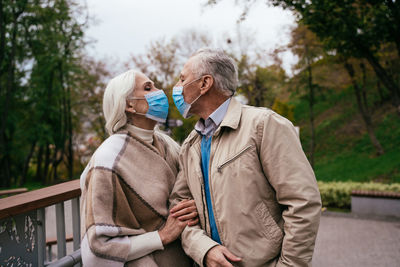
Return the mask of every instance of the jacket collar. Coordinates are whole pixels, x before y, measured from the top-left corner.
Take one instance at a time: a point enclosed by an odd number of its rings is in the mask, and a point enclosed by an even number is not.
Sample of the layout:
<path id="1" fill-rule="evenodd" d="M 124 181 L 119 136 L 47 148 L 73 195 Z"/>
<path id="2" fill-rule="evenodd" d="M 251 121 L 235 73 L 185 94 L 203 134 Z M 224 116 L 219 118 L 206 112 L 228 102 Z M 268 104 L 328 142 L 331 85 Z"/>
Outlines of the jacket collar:
<path id="1" fill-rule="evenodd" d="M 234 98 L 232 97 L 226 113 L 225 116 L 220 125 L 217 129 L 214 134 L 214 136 L 218 135 L 221 130 L 222 127 L 228 127 L 236 130 L 240 122 L 242 110 L 242 104 Z M 198 134 L 194 129 L 189 136 L 188 135 L 187 142 L 192 146 L 196 141 L 200 141 L 201 139 Z"/>
<path id="2" fill-rule="evenodd" d="M 232 97 L 228 109 L 224 118 L 220 125 L 220 126 L 216 131 L 214 135 L 217 135 L 222 127 L 228 127 L 236 130 L 240 122 L 242 110 L 242 104 Z"/>

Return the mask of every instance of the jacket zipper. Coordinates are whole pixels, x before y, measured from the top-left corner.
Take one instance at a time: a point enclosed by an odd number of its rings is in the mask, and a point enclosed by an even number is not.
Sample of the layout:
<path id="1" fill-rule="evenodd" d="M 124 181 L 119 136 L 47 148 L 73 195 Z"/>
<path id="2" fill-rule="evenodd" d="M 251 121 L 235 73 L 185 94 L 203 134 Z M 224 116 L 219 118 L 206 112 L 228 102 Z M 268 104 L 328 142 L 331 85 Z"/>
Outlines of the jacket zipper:
<path id="1" fill-rule="evenodd" d="M 218 172 L 221 172 L 222 168 L 224 167 L 231 162 L 236 159 L 242 154 L 252 147 L 253 147 L 253 145 L 249 145 L 243 149 L 238 153 L 234 156 L 218 166 L 217 168 Z"/>

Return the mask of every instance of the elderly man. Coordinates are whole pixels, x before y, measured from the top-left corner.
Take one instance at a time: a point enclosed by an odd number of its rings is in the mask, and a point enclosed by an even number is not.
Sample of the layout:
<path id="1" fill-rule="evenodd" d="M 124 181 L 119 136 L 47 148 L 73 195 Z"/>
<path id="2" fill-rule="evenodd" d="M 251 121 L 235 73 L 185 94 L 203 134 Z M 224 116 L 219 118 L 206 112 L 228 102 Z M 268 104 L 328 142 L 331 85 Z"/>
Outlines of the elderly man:
<path id="1" fill-rule="evenodd" d="M 194 129 L 183 143 L 180 155 L 180 171 L 170 199 L 173 207 L 180 199 L 194 198 L 199 213 L 200 225 L 185 228 L 181 236 L 183 247 L 186 253 L 202 266 L 310 266 L 320 218 L 321 200 L 314 173 L 302 149 L 301 144 L 292 123 L 269 109 L 243 105 L 233 98 L 237 85 L 237 68 L 235 62 L 223 52 L 206 48 L 198 51 L 187 61 L 181 73 L 180 80 L 173 90 L 173 99 L 178 109 L 185 118 L 194 113 L 200 117 Z"/>

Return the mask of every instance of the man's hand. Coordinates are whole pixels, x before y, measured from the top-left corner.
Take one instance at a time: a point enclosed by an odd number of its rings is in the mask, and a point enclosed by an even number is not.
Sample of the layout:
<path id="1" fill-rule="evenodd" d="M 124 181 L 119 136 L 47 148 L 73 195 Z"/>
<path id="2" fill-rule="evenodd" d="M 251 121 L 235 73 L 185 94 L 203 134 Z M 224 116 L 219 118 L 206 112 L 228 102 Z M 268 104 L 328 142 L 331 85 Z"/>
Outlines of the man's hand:
<path id="1" fill-rule="evenodd" d="M 233 254 L 225 247 L 221 245 L 219 245 L 212 248 L 206 253 L 205 258 L 205 262 L 207 267 L 233 267 L 233 265 L 229 262 L 238 262 L 242 259 L 238 257 Z"/>

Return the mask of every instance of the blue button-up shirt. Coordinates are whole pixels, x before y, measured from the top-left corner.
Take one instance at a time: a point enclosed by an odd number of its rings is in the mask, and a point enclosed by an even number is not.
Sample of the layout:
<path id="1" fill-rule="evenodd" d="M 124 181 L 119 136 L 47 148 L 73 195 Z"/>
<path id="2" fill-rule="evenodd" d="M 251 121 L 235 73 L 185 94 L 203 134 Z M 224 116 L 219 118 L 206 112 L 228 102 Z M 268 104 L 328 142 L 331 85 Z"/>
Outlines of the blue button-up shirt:
<path id="1" fill-rule="evenodd" d="M 203 174 L 205 194 L 206 198 L 208 212 L 211 231 L 211 238 L 215 241 L 221 244 L 221 241 L 218 232 L 213 211 L 210 191 L 209 174 L 209 166 L 212 136 L 222 121 L 226 114 L 231 98 L 229 98 L 214 111 L 205 121 L 201 119 L 196 123 L 195 128 L 198 133 L 202 136 L 201 147 L 201 155 L 202 161 L 201 165 Z"/>

